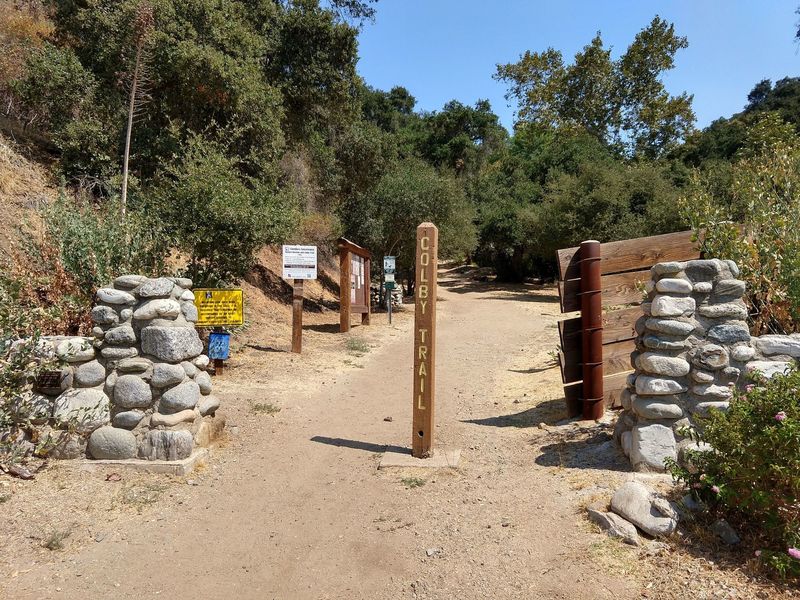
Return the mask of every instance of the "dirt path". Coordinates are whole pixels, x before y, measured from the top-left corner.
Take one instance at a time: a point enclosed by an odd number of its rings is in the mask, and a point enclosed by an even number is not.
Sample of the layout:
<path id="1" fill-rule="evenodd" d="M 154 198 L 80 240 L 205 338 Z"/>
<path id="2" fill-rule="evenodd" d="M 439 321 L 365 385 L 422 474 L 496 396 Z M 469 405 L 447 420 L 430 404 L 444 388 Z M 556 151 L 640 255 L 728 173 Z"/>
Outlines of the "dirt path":
<path id="1" fill-rule="evenodd" d="M 366 599 L 535 598 L 638 598 L 639 582 L 628 580 L 596 550 L 598 539 L 577 513 L 575 490 L 595 491 L 614 484 L 605 471 L 569 469 L 570 449 L 563 441 L 555 444 L 537 424 L 563 419 L 557 370 L 547 366 L 556 343 L 557 300 L 552 291 L 537 291 L 528 286 L 494 288 L 449 275 L 441 282 L 439 311 L 437 444 L 463 450 L 458 472 L 378 471 L 377 464 L 385 445 L 407 446 L 410 442 L 411 322 L 408 314 L 390 329 L 379 314 L 370 334 L 383 343 L 342 370 L 313 366 L 303 378 L 303 358 L 288 372 L 263 373 L 256 352 L 229 379 L 215 384 L 228 408 L 235 438 L 217 452 L 210 466 L 185 482 L 171 482 L 163 497 L 137 515 L 95 527 L 107 532 L 62 553 L 44 551 L 30 563 L 21 562 L 6 583 L 8 598 L 362 598 Z M 257 403 L 271 403 L 282 410 L 275 415 L 263 414 Z"/>

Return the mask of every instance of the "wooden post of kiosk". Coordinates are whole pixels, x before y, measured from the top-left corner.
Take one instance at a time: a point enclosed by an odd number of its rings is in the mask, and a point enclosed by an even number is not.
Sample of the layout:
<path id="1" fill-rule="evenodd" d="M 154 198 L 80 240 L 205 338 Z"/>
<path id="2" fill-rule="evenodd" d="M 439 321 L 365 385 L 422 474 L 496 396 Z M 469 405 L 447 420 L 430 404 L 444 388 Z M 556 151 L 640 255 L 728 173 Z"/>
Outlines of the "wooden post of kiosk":
<path id="1" fill-rule="evenodd" d="M 417 233 L 415 295 L 415 322 L 413 408 L 412 455 L 417 458 L 427 458 L 432 455 L 434 442 L 435 368 L 435 339 L 436 317 L 438 238 L 438 229 L 434 224 L 425 222 L 418 226 Z"/>
<path id="2" fill-rule="evenodd" d="M 371 295 L 370 291 L 371 273 L 371 253 L 366 249 L 344 238 L 339 238 L 338 243 L 340 258 L 340 332 L 346 332 L 350 330 L 352 313 L 361 314 L 361 325 L 369 325 L 371 314 Z"/>
<path id="3" fill-rule="evenodd" d="M 301 353 L 302 343 L 302 321 L 304 293 L 304 280 L 300 279 L 293 279 L 293 286 L 292 321 L 292 353 Z"/>

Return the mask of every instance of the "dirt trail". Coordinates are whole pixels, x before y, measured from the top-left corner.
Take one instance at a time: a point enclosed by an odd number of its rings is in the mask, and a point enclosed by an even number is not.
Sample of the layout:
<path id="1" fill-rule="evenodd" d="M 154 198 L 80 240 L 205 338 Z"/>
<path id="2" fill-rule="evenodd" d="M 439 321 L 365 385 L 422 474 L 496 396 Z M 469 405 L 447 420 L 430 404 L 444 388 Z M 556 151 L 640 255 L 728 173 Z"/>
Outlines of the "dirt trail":
<path id="1" fill-rule="evenodd" d="M 304 356 L 285 372 L 263 373 L 256 352 L 228 378 L 215 383 L 239 434 L 217 452 L 211 464 L 138 517 L 115 522 L 114 531 L 97 542 L 18 566 L 19 572 L 6 581 L 8 598 L 225 598 L 336 599 L 636 598 L 641 585 L 603 562 L 594 550 L 599 538 L 577 513 L 576 490 L 592 491 L 615 483 L 606 471 L 571 470 L 568 442 L 555 443 L 538 424 L 563 419 L 557 368 L 552 368 L 548 354 L 557 344 L 558 301 L 552 290 L 472 283 L 451 272 L 441 279 L 437 351 L 437 445 L 463 449 L 458 472 L 376 470 L 384 446 L 410 444 L 412 335 L 409 314 L 389 329 L 383 315 L 376 315 L 369 335 L 384 342 L 343 371 L 313 367 L 303 376 Z M 251 412 L 252 402 L 271 402 L 282 409 L 275 417 Z"/>

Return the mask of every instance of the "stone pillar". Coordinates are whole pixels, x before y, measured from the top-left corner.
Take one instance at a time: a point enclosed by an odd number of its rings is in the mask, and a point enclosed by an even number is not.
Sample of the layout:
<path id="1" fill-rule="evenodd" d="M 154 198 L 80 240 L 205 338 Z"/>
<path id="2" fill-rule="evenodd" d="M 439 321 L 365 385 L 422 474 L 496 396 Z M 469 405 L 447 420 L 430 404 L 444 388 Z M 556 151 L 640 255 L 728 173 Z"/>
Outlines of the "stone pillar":
<path id="1" fill-rule="evenodd" d="M 651 281 L 646 284 L 647 300 L 642 305 L 644 315 L 636 322 L 636 352 L 631 356 L 635 372 L 622 396 L 623 412 L 617 426 L 616 436 L 635 469 L 645 471 L 663 471 L 665 458 L 677 459 L 681 447 L 693 443 L 680 435 L 681 428 L 695 425 L 694 417 L 707 415 L 710 409 L 725 410 L 747 361 L 754 355 L 746 320 L 747 310 L 742 298 L 745 291 L 745 283 L 737 278 L 739 271 L 734 262 L 715 259 L 660 263 L 651 268 Z"/>
<path id="2" fill-rule="evenodd" d="M 103 392 L 110 401 L 110 425 L 95 429 L 89 438 L 88 453 L 92 458 L 115 459 L 179 460 L 190 456 L 195 445 L 207 445 L 222 425 L 213 418 L 220 403 L 211 394 L 211 379 L 206 371 L 209 361 L 194 325 L 197 319 L 191 280 L 179 278 L 148 278 L 136 275 L 117 277 L 112 287 L 97 290 L 97 305 L 92 310 L 94 346 L 100 353 L 99 363 L 104 367 Z"/>

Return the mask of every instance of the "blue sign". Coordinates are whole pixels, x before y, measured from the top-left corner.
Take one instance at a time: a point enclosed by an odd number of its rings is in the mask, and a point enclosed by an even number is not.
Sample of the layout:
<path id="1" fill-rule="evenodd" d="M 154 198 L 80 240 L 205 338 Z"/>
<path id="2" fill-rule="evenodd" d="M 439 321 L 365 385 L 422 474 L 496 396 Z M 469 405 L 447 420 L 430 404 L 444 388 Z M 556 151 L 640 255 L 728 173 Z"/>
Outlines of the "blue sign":
<path id="1" fill-rule="evenodd" d="M 226 360 L 229 358 L 230 339 L 230 334 L 223 332 L 211 332 L 209 336 L 208 349 L 208 357 L 213 360 L 217 359 Z"/>

